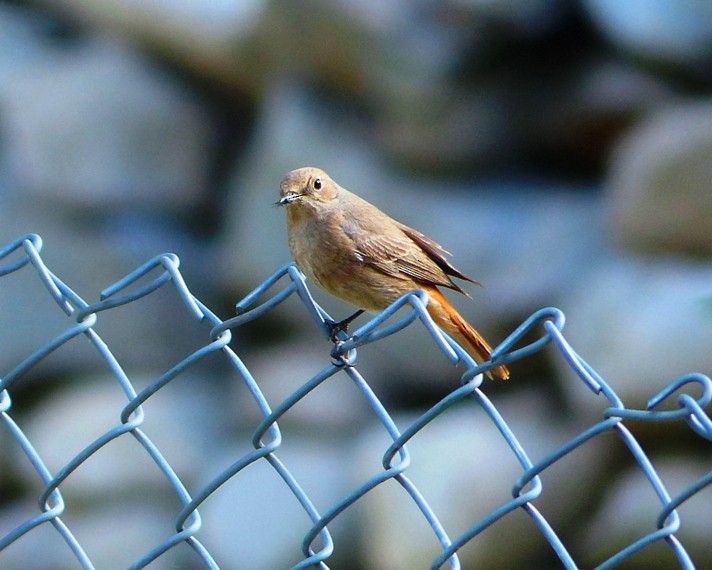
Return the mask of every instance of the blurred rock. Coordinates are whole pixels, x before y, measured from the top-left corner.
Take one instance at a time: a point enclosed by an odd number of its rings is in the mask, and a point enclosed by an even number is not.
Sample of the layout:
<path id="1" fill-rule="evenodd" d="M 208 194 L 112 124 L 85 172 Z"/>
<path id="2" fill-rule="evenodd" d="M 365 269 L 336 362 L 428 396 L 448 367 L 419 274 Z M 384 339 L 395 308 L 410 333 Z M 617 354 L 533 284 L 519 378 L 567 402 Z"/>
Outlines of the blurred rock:
<path id="1" fill-rule="evenodd" d="M 650 78 L 643 82 L 638 77 L 621 81 L 623 73 L 605 73 L 604 66 L 615 67 L 615 62 L 600 53 L 600 45 L 576 15 L 570 3 L 521 0 L 498 2 L 465 0 L 450 2 L 430 17 L 460 22 L 474 30 L 450 73 L 420 89 L 395 91 L 378 110 L 375 134 L 385 156 L 411 173 L 447 178 L 518 172 L 542 168 L 561 176 L 581 178 L 599 173 L 611 141 L 630 122 L 632 113 L 637 112 L 657 94 L 645 92 L 657 83 Z"/>
<path id="2" fill-rule="evenodd" d="M 712 228 L 708 221 L 712 218 L 712 194 L 709 183 L 712 178 L 712 100 L 708 99 L 669 107 L 650 116 L 622 140 L 612 159 L 609 177 L 609 209 L 617 237 L 627 247 L 648 252 L 661 250 L 695 254 L 712 255 Z"/>
<path id="3" fill-rule="evenodd" d="M 457 7 L 474 17 L 515 31 L 519 35 L 539 34 L 544 30 L 548 30 L 560 22 L 562 17 L 570 10 L 565 1 L 558 0 L 450 0 L 446 4 Z"/>
<path id="4" fill-rule="evenodd" d="M 512 133 L 508 107 L 502 102 L 501 93 L 481 85 L 469 92 L 451 85 L 438 92 L 432 89 L 408 100 L 395 99 L 377 125 L 378 142 L 388 156 L 406 169 L 421 173 L 438 174 L 486 169 L 493 164 L 499 165 L 512 159 L 519 142 L 517 134 Z"/>
<path id="5" fill-rule="evenodd" d="M 656 76 L 610 59 L 590 55 L 585 58 L 559 55 L 556 75 L 549 75 L 550 57 L 542 47 L 527 54 L 526 69 L 504 67 L 493 73 L 476 76 L 466 85 L 449 85 L 441 91 L 432 89 L 409 101 L 400 101 L 385 110 L 377 124 L 376 139 L 386 155 L 412 173 L 451 177 L 455 174 L 480 176 L 492 172 L 524 172 L 532 168 L 548 170 L 558 177 L 580 179 L 586 176 L 599 176 L 608 158 L 610 146 L 639 116 L 673 97 L 675 92 Z M 508 54 L 513 62 L 519 61 L 516 54 Z"/>
<path id="6" fill-rule="evenodd" d="M 207 188 L 208 156 L 211 130 L 208 118 L 185 88 L 161 73 L 119 43 L 90 38 L 70 48 L 49 53 L 41 60 L 17 70 L 1 88 L 4 129 L 8 164 L 21 190 L 34 199 L 50 201 L 63 207 L 88 211 L 113 211 L 138 207 L 150 207 L 166 214 L 185 211 L 203 198 Z"/>
<path id="7" fill-rule="evenodd" d="M 251 75 L 253 68 L 236 56 L 235 49 L 244 35 L 252 32 L 265 8 L 265 2 L 246 0 L 233 2 L 201 3 L 197 4 L 178 0 L 168 2 L 160 0 L 141 2 L 130 2 L 110 0 L 43 0 L 42 4 L 50 11 L 66 19 L 75 20 L 85 27 L 113 35 L 123 36 L 139 43 L 201 75 L 226 84 L 243 83 L 254 79 Z M 245 67 L 251 72 L 246 75 Z"/>
<path id="8" fill-rule="evenodd" d="M 562 1 L 518 0 L 503 2 L 458 0 L 442 3 L 426 1 L 415 4 L 405 1 L 395 2 L 302 0 L 296 3 L 242 1 L 198 6 L 176 0 L 169 2 L 148 1 L 140 3 L 111 0 L 43 0 L 42 4 L 50 10 L 99 30 L 109 30 L 153 49 L 178 65 L 224 85 L 261 92 L 273 78 L 287 76 L 314 79 L 334 92 L 344 95 L 354 91 L 373 101 L 383 102 L 391 93 L 415 94 L 414 88 L 427 89 L 441 81 L 481 39 L 483 30 L 514 29 L 521 34 L 540 33 L 556 24 L 568 10 Z M 304 41 L 297 29 L 314 30 L 320 41 Z"/>
<path id="9" fill-rule="evenodd" d="M 709 68 L 712 61 L 712 4 L 705 0 L 695 0 L 684 2 L 676 0 L 585 0 L 583 4 L 592 20 L 611 42 L 634 54 L 650 60 L 673 64 L 680 67 L 696 70 L 708 80 L 712 79 Z"/>
<path id="10" fill-rule="evenodd" d="M 514 111 L 521 119 L 523 154 L 515 158 L 518 165 L 524 159 L 528 164 L 578 178 L 588 173 L 597 180 L 608 164 L 611 146 L 644 114 L 674 98 L 674 90 L 657 76 L 608 57 L 589 56 L 583 63 L 577 59 L 569 62 L 570 68 L 551 78 L 556 85 L 539 78 L 531 85 L 522 85 L 518 109 Z M 529 114 L 527 107 L 536 106 L 538 112 Z M 546 75 L 544 63 L 540 72 Z"/>
<path id="11" fill-rule="evenodd" d="M 16 7 L 3 3 L 0 7 L 0 78 L 2 82 L 1 90 L 14 75 L 22 72 L 26 66 L 36 64 L 36 60 L 47 54 L 46 50 L 42 43 L 38 31 L 39 23 L 43 19 L 35 14 L 30 14 Z"/>
<path id="12" fill-rule="evenodd" d="M 83 0 L 44 0 L 45 5 L 97 28 L 111 30 L 156 51 L 180 67 L 234 91 L 262 94 L 273 79 L 288 76 L 316 82 L 337 93 L 350 97 L 356 92 L 379 100 L 382 94 L 407 87 L 426 71 L 436 73 L 446 64 L 451 64 L 463 35 L 471 35 L 468 30 L 428 17 L 428 11 L 414 10 L 408 2 L 389 3 L 386 7 L 370 2 L 327 2 L 323 0 L 303 0 L 297 3 L 241 1 L 206 5 L 189 5 L 182 1 L 130 3 L 107 0 L 87 2 Z M 304 41 L 303 31 L 316 37 L 320 41 Z"/>
<path id="13" fill-rule="evenodd" d="M 578 287 L 572 287 L 570 294 L 562 299 L 560 305 L 568 317 L 564 334 L 574 348 L 602 377 L 629 407 L 644 408 L 646 401 L 676 378 L 691 371 L 712 374 L 708 352 L 712 337 L 710 302 L 710 284 L 712 280 L 712 269 L 706 266 L 672 259 L 649 259 L 619 258 L 599 263 L 595 270 L 581 276 Z M 591 392 L 583 388 L 562 359 L 557 359 L 566 389 L 577 409 L 598 413 L 590 405 Z M 599 396 L 602 408 L 609 404 L 603 396 Z"/>

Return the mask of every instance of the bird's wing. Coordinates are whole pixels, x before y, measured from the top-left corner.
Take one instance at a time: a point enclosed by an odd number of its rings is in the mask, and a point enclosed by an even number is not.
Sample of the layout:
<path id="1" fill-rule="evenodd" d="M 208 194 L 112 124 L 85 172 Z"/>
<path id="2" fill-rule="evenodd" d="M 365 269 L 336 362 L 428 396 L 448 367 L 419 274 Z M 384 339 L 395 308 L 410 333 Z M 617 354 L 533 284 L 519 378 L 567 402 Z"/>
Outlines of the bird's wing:
<path id="1" fill-rule="evenodd" d="M 445 251 L 429 238 L 395 222 L 389 218 L 389 231 L 383 232 L 384 226 L 377 228 L 365 227 L 361 223 L 358 227 L 346 220 L 343 231 L 352 239 L 356 255 L 365 263 L 388 275 L 404 274 L 422 283 L 450 288 L 466 294 L 462 289 L 451 280 L 448 274 L 470 280 L 449 264 L 443 255 Z M 406 232 L 414 232 L 415 238 Z"/>
<path id="2" fill-rule="evenodd" d="M 478 285 L 482 285 L 478 281 L 460 271 L 451 264 L 446 256 L 451 254 L 439 244 L 427 236 L 416 230 L 402 224 L 399 224 L 401 230 L 421 248 L 446 274 Z"/>

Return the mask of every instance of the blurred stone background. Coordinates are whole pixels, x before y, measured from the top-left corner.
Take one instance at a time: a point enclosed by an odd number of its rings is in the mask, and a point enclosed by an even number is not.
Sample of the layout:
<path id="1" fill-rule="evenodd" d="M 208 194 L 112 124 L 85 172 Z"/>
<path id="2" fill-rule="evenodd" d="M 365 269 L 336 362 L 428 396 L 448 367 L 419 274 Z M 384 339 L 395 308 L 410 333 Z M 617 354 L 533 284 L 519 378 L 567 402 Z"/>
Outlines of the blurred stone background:
<path id="1" fill-rule="evenodd" d="M 45 239 L 44 258 L 54 272 L 87 300 L 156 254 L 175 251 L 190 289 L 223 319 L 233 315 L 234 303 L 289 259 L 282 211 L 272 207 L 284 172 L 303 165 L 321 166 L 343 185 L 446 245 L 458 267 L 484 283 L 457 307 L 496 344 L 537 308 L 554 305 L 566 312 L 566 338 L 631 407 L 639 407 L 674 378 L 690 371 L 712 373 L 712 4 L 706 0 L 393 0 L 200 1 L 194 0 L 0 0 L 0 243 L 34 231 Z M 539 507 L 583 567 L 592 567 L 654 528 L 660 503 L 619 439 L 599 438 L 546 471 Z M 172 533 L 179 505 L 136 442 L 120 440 L 83 465 L 62 487 L 69 507 L 64 518 L 99 568 L 123 568 Z M 164 389 L 146 404 L 146 429 L 193 492 L 245 453 L 259 416 L 243 385 L 221 363 L 213 361 Z M 505 501 L 521 470 L 481 410 L 461 405 L 412 442 L 413 477 L 453 537 Z M 283 459 L 322 511 L 377 471 L 388 438 L 353 387 L 343 379 L 320 389 L 284 418 Z M 125 399 L 89 348 L 77 342 L 51 356 L 13 389 L 13 418 L 26 430 L 53 472 L 117 421 Z M 299 560 L 301 539 L 311 525 L 270 468 L 254 466 L 219 491 L 200 510 L 205 525 L 198 535 L 223 568 L 285 569 Z M 552 349 L 512 365 L 512 381 L 485 387 L 535 462 L 601 417 L 606 402 L 586 390 Z M 435 537 L 395 483 L 378 489 L 330 525 L 337 545 L 330 568 L 362 570 L 427 568 L 437 552 Z M 177 297 L 161 293 L 101 317 L 98 329 L 139 389 L 205 342 L 207 332 L 179 312 Z M 416 326 L 360 353 L 359 367 L 402 427 L 456 386 L 460 377 Z M 295 301 L 235 334 L 234 344 L 274 405 L 324 364 L 330 348 Z M 0 375 L 68 326 L 40 286 L 28 272 L 0 280 Z M 554 554 L 524 513 L 507 518 L 462 550 L 463 568 L 558 568 Z M 709 470 L 710 449 L 683 424 L 631 424 L 673 495 Z M 16 443 L 0 433 L 0 536 L 35 513 L 39 482 Z M 0 553 L 2 568 L 76 568 L 67 548 L 50 528 L 33 532 Z M 699 567 L 711 567 L 712 492 L 709 488 L 681 508 L 683 540 Z M 625 568 L 675 568 L 670 550 L 659 544 L 630 559 Z M 188 546 L 160 558 L 154 568 L 201 568 Z M 316 298 L 335 318 L 349 314 L 350 308 L 316 291 Z"/>

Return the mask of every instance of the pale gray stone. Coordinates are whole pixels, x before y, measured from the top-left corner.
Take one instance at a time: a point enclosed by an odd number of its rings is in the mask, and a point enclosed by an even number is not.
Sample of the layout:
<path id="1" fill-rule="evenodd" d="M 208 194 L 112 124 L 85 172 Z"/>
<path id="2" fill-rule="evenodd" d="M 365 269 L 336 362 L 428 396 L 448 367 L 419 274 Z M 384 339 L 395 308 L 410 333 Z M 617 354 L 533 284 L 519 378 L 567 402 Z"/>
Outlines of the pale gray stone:
<path id="1" fill-rule="evenodd" d="M 2 88 L 4 128 L 8 138 L 7 161 L 19 187 L 28 199 L 45 200 L 82 211 L 112 211 L 140 206 L 154 208 L 166 213 L 184 211 L 203 198 L 207 183 L 209 141 L 212 129 L 207 116 L 189 93 L 166 76 L 160 75 L 126 46 L 110 40 L 93 38 L 80 43 L 72 49 L 49 53 L 42 60 L 18 70 Z"/>
<path id="2" fill-rule="evenodd" d="M 650 252 L 663 250 L 691 254 L 712 254 L 712 193 L 708 182 L 712 179 L 712 100 L 705 99 L 693 102 L 670 105 L 647 117 L 621 141 L 612 158 L 608 182 L 608 205 L 612 220 L 612 227 L 622 244 L 632 249 Z"/>

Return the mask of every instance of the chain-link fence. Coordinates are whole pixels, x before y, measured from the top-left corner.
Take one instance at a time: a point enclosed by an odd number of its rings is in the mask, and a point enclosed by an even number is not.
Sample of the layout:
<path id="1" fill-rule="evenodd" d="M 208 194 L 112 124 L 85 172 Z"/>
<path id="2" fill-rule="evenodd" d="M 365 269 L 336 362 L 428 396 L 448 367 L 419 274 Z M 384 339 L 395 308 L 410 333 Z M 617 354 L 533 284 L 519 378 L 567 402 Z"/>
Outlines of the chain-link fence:
<path id="1" fill-rule="evenodd" d="M 646 410 L 629 409 L 614 391 L 573 349 L 563 336 L 564 316 L 557 308 L 541 309 L 525 321 L 495 351 L 492 358 L 498 363 L 524 362 L 543 349 L 558 351 L 578 379 L 598 398 L 606 398 L 605 410 L 586 428 L 533 460 L 516 432 L 487 395 L 482 375 L 492 364 L 476 365 L 464 351 L 435 328 L 424 308 L 428 298 L 420 291 L 406 296 L 375 318 L 334 344 L 317 374 L 299 381 L 299 387 L 278 401 L 271 402 L 242 359 L 232 333 L 250 321 L 279 311 L 280 303 L 295 295 L 319 328 L 328 335 L 330 317 L 314 301 L 295 265 L 282 267 L 237 305 L 237 316 L 223 321 L 190 292 L 179 270 L 179 260 L 174 254 L 161 254 L 102 292 L 97 302 L 87 302 L 44 265 L 40 236 L 27 234 L 0 251 L 0 277 L 30 271 L 66 318 L 64 330 L 16 363 L 6 362 L 0 346 L 2 427 L 0 456 L 7 457 L 10 444 L 22 450 L 17 460 L 28 462 L 40 481 L 34 513 L 0 527 L 0 567 L 5 553 L 32 534 L 48 528 L 62 540 L 49 541 L 47 548 L 69 551 L 73 567 L 94 568 L 95 560 L 64 515 L 70 506 L 62 488 L 87 461 L 101 459 L 103 450 L 133 437 L 146 457 L 160 470 L 162 485 L 178 503 L 172 520 L 163 521 L 166 537 L 132 558 L 131 568 L 162 567 L 168 553 L 187 545 L 192 551 L 185 568 L 243 568 L 239 560 L 219 560 L 201 538 L 201 507 L 225 484 L 240 478 L 253 464 L 267 465 L 309 520 L 294 568 L 328 568 L 346 545 L 334 537 L 333 526 L 383 484 L 397 484 L 413 507 L 403 517 L 420 517 L 434 540 L 433 557 L 422 560 L 421 568 L 460 568 L 463 548 L 478 541 L 491 526 L 503 524 L 519 512 L 531 523 L 528 532 L 544 539 L 552 556 L 564 568 L 581 568 L 577 545 L 567 543 L 568 532 L 540 510 L 538 498 L 546 491 L 556 494 L 557 489 L 547 487 L 547 470 L 598 439 L 612 435 L 622 441 L 626 455 L 660 505 L 650 531 L 598 556 L 598 569 L 622 567 L 640 553 L 657 548 L 666 567 L 695 568 L 695 555 L 682 536 L 681 506 L 710 496 L 712 468 L 696 480 L 670 485 L 654 467 L 647 450 L 629 427 L 631 423 L 677 426 L 698 442 L 709 459 L 712 448 L 712 422 L 703 409 L 712 401 L 712 381 L 699 373 L 682 376 L 650 399 Z M 186 478 L 144 428 L 149 400 L 202 361 L 217 356 L 227 368 L 229 376 L 259 409 L 259 419 L 253 426 L 249 452 L 232 457 L 230 466 L 205 465 L 211 475 L 198 485 Z M 375 421 L 389 436 L 386 447 L 368 450 L 380 458 L 381 468 L 351 486 L 350 491 L 319 506 L 281 456 L 286 442 L 279 422 L 320 386 L 344 374 L 356 389 Z M 429 426 L 462 406 L 490 422 L 519 466 L 519 478 L 495 482 L 512 493 L 483 516 L 471 517 L 465 529 L 450 530 L 422 487 L 410 476 L 411 454 L 408 446 Z M 116 423 L 53 469 L 48 466 L 45 454 L 23 427 L 23 415 L 13 400 L 38 363 L 78 341 L 90 346 L 123 394 L 124 406 L 114 410 Z M 356 348 L 378 342 L 414 323 L 420 323 L 446 358 L 466 365 L 461 385 L 404 427 L 398 427 L 392 413 L 358 370 Z M 105 313 L 152 295 L 163 288 L 173 288 L 179 298 L 176 308 L 206 326 L 204 345 L 140 389 L 95 329 Z M 254 515 L 235 504 L 233 518 L 248 520 Z M 514 545 L 524 537 L 513 534 L 506 539 Z M 484 455 L 473 460 L 486 463 L 492 458 Z M 57 411 L 69 418 L 72 409 Z M 14 322 L 3 322 L 2 327 L 13 327 Z"/>

